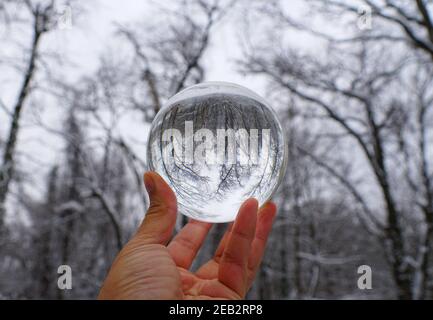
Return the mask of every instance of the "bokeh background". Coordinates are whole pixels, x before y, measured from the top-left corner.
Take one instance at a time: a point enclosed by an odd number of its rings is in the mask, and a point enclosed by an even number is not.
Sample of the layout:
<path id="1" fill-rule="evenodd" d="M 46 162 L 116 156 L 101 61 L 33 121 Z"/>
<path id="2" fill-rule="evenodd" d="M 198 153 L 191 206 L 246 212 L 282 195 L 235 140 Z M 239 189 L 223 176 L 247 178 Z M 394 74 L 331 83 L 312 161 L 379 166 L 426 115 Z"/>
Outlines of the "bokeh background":
<path id="1" fill-rule="evenodd" d="M 94 299 L 117 251 L 129 238 L 144 215 L 148 200 L 141 180 L 146 167 L 145 148 L 150 123 L 166 100 L 184 87 L 203 81 L 230 81 L 246 86 L 268 99 L 285 127 L 289 142 L 288 170 L 275 198 L 279 212 L 262 267 L 248 297 L 256 299 L 432 299 L 433 290 L 433 0 L 208 0 L 132 1 L 0 0 L 0 299 Z M 225 228 L 220 224 L 214 226 L 197 260 L 197 265 L 210 258 Z M 57 267 L 67 264 L 72 268 L 72 290 L 59 290 L 57 286 Z M 358 289 L 358 267 L 366 264 L 372 269 L 372 290 Z M 179 215 L 177 229 L 186 221 Z"/>

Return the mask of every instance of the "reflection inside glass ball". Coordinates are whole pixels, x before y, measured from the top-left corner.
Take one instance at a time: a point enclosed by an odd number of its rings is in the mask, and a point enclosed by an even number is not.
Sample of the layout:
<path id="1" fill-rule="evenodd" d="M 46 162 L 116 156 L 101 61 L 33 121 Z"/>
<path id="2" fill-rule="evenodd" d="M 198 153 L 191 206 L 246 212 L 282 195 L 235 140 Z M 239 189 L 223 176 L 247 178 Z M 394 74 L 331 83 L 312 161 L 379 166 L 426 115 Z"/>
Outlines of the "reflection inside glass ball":
<path id="1" fill-rule="evenodd" d="M 286 165 L 287 149 L 282 128 L 274 112 L 262 98 L 248 89 L 234 84 L 218 82 L 207 82 L 187 88 L 172 97 L 159 112 L 152 123 L 147 148 L 148 169 L 160 174 L 171 187 L 177 196 L 178 210 L 183 214 L 197 220 L 212 222 L 228 222 L 234 220 L 242 202 L 251 197 L 256 198 L 261 205 L 271 198 L 284 174 Z"/>

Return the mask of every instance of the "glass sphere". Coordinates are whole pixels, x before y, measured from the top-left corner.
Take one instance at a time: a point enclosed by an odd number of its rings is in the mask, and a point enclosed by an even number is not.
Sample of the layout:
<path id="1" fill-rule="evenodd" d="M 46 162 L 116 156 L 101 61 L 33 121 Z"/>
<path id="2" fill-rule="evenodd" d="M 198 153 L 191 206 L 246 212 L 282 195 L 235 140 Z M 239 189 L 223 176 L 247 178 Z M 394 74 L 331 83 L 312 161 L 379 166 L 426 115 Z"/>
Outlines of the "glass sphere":
<path id="1" fill-rule="evenodd" d="M 285 136 L 281 125 L 275 113 L 264 99 L 248 89 L 234 84 L 222 82 L 206 82 L 186 88 L 169 99 L 156 116 L 151 127 L 147 147 L 147 155 L 149 170 L 155 171 L 161 175 L 174 191 L 177 197 L 179 212 L 193 219 L 210 222 L 229 222 L 234 220 L 242 202 L 251 197 L 256 198 L 261 205 L 272 197 L 284 175 L 287 158 L 287 148 Z"/>

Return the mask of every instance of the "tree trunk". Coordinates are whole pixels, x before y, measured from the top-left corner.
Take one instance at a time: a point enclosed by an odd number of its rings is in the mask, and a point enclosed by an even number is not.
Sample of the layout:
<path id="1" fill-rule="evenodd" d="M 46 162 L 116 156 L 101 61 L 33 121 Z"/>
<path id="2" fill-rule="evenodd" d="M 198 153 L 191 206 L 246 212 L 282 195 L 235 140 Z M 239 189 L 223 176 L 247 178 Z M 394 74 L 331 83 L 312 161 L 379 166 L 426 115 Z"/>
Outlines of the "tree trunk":
<path id="1" fill-rule="evenodd" d="M 35 19 L 33 37 L 31 51 L 22 85 L 20 89 L 18 97 L 13 110 L 10 129 L 7 137 L 0 170 L 0 232 L 1 234 L 4 227 L 6 210 L 5 205 L 6 199 L 14 173 L 14 160 L 17 138 L 20 128 L 19 124 L 24 104 L 30 92 L 30 84 L 34 74 L 39 42 L 42 34 L 38 27 L 38 19 Z"/>

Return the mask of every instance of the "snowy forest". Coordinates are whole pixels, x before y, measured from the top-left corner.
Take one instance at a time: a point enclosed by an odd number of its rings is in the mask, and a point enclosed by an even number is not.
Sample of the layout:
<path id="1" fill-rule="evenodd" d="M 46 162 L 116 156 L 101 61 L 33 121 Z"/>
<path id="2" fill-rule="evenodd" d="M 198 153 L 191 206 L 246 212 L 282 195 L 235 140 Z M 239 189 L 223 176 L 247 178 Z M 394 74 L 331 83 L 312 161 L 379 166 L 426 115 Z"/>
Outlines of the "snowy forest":
<path id="1" fill-rule="evenodd" d="M 152 120 L 168 98 L 184 88 L 203 81 L 231 81 L 246 86 L 266 98 L 277 113 L 287 133 L 289 156 L 286 174 L 273 200 L 278 206 L 277 217 L 258 276 L 247 297 L 251 299 L 433 299 L 433 0 L 173 0 L 169 1 L 0 0 L 0 299 L 95 299 L 115 256 L 135 231 L 149 205 L 142 176 L 146 170 L 146 141 Z M 197 265 L 212 255 L 225 229 L 225 224 L 215 224 L 197 258 Z M 59 290 L 57 285 L 59 265 L 70 265 L 72 272 L 72 290 Z M 372 288 L 358 288 L 359 266 L 371 267 Z M 178 228 L 185 224 L 185 218 L 179 214 Z"/>

